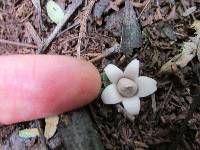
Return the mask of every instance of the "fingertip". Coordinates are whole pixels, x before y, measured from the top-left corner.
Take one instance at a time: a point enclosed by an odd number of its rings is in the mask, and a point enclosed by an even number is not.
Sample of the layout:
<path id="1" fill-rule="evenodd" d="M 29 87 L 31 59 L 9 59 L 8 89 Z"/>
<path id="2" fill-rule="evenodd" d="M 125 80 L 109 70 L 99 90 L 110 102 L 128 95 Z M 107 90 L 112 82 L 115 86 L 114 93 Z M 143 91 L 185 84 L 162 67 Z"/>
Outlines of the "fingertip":
<path id="1" fill-rule="evenodd" d="M 46 117 L 51 115 L 55 115 L 81 107 L 89 103 L 95 99 L 98 95 L 101 88 L 101 81 L 100 74 L 96 67 L 91 63 L 84 60 L 79 60 L 71 57 L 46 55 L 27 55 L 25 56 L 19 55 L 17 56 L 0 56 L 1 65 L 0 66 L 0 123 L 8 124 L 36 119 Z"/>

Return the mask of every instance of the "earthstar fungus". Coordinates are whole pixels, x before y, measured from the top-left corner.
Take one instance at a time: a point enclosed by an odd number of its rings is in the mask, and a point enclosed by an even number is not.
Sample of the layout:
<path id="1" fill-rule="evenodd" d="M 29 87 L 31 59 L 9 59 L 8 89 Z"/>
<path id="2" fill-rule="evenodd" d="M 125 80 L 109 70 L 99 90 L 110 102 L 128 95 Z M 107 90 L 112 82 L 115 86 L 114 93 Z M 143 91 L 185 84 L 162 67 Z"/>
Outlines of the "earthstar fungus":
<path id="1" fill-rule="evenodd" d="M 114 104 L 122 102 L 123 105 L 125 109 L 129 114 L 134 115 L 138 115 L 140 110 L 140 97 L 145 97 L 153 93 L 157 90 L 157 82 L 153 79 L 149 77 L 143 76 L 139 76 L 139 60 L 135 59 L 129 63 L 126 68 L 124 72 L 113 64 L 109 64 L 104 70 L 108 78 L 111 82 L 112 84 L 108 85 L 104 90 L 101 95 L 102 101 L 106 104 Z"/>

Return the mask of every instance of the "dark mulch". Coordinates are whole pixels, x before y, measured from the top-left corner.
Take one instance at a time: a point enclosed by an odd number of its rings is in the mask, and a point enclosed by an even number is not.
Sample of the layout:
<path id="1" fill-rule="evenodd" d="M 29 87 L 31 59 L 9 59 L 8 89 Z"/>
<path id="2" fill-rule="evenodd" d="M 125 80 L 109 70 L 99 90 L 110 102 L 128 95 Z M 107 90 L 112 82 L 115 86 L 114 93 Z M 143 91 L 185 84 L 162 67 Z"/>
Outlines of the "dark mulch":
<path id="1" fill-rule="evenodd" d="M 184 68 L 179 70 L 172 75 L 159 75 L 158 73 L 161 66 L 176 54 L 180 52 L 180 48 L 183 41 L 187 41 L 189 37 L 194 35 L 194 30 L 190 28 L 193 21 L 192 16 L 184 17 L 181 15 L 184 11 L 184 7 L 188 8 L 192 6 L 197 6 L 197 11 L 193 14 L 196 19 L 200 19 L 200 2 L 197 0 L 175 0 L 176 12 L 171 19 L 167 21 L 159 20 L 155 20 L 151 23 L 144 21 L 155 13 L 157 6 L 152 2 L 147 7 L 140 18 L 140 23 L 145 39 L 142 47 L 134 50 L 131 56 L 124 58 L 124 55 L 119 53 L 112 54 L 106 58 L 100 59 L 94 62 L 95 66 L 101 71 L 109 63 L 114 63 L 123 69 L 133 58 L 138 58 L 141 62 L 140 74 L 155 78 L 158 82 L 158 89 L 155 94 L 156 108 L 156 112 L 153 112 L 152 105 L 152 101 L 153 97 L 150 96 L 142 99 L 141 104 L 141 109 L 140 113 L 136 118 L 134 122 L 129 121 L 123 114 L 119 112 L 115 106 L 104 105 L 99 97 L 91 106 L 92 118 L 102 138 L 102 141 L 106 149 L 122 149 L 126 150 L 131 149 L 166 149 L 172 146 L 171 149 L 177 146 L 177 149 L 200 149 L 200 107 L 190 110 L 193 114 L 188 119 L 189 110 L 194 99 L 191 93 L 194 88 L 198 87 L 198 75 L 195 69 L 199 62 L 196 58 Z M 40 37 L 47 37 L 53 30 L 55 26 L 47 17 L 44 5 L 42 5 L 43 11 L 43 19 L 45 27 L 45 31 L 40 31 L 36 13 L 33 5 L 30 0 L 8 0 L 4 1 L 0 1 L 0 39 L 6 39 L 6 40 L 35 45 L 26 28 L 26 23 L 30 22 Z M 92 17 L 87 24 L 88 30 L 87 35 L 84 39 L 84 46 L 81 52 L 81 56 L 88 60 L 90 60 L 100 55 L 107 48 L 111 47 L 113 42 L 120 41 L 121 30 L 118 29 L 118 21 L 109 20 L 110 16 L 117 12 L 111 10 L 102 16 L 103 22 L 102 26 L 97 24 Z M 46 53 L 51 54 L 76 56 L 76 48 L 79 31 L 79 27 L 75 27 L 66 32 L 53 41 Z M 16 134 L 19 129 L 28 128 L 36 126 L 35 121 L 32 122 L 0 127 L 0 145 L 10 146 L 14 145 L 14 148 L 20 145 L 19 143 L 15 145 Z M 13 54 L 36 54 L 36 49 L 23 46 L 14 46 L 10 44 L 4 44 L 0 43 L 0 54 L 4 55 Z M 166 1 L 160 0 L 160 5 L 162 16 L 168 15 L 173 5 L 173 0 Z M 42 147 L 41 140 L 36 138 L 25 142 L 23 146 L 29 149 L 37 149 Z M 51 149 L 62 148 L 62 141 L 57 133 L 50 142 L 47 143 Z M 176 34 L 176 41 L 172 40 L 162 32 L 162 28 L 166 25 L 170 26 Z M 73 24 L 75 17 L 80 16 L 80 13 L 83 9 L 83 5 L 74 15 L 64 29 Z M 138 16 L 143 8 L 136 8 Z M 124 8 L 123 4 L 118 7 Z"/>

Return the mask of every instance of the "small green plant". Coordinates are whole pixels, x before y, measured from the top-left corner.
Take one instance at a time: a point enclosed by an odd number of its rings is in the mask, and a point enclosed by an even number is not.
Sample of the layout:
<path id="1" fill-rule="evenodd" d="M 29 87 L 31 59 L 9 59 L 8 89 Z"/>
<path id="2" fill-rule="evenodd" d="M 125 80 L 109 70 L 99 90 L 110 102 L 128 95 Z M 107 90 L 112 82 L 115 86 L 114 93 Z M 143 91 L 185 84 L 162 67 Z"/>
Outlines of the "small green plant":
<path id="1" fill-rule="evenodd" d="M 48 1 L 46 6 L 47 12 L 47 13 L 49 17 L 53 22 L 57 24 L 63 20 L 64 16 L 64 10 L 55 2 L 51 0 L 49 1 Z"/>

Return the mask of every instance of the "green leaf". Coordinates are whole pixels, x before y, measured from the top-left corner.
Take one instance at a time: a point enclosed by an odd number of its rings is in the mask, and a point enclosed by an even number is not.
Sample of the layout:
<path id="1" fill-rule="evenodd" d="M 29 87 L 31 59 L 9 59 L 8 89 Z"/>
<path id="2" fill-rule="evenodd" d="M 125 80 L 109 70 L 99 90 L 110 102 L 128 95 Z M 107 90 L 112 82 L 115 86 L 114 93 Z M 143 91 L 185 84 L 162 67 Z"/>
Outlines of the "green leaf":
<path id="1" fill-rule="evenodd" d="M 104 71 L 101 75 L 102 80 L 104 87 L 107 87 L 110 83 L 111 85 L 111 83 L 108 78 L 105 72 Z"/>
<path id="2" fill-rule="evenodd" d="M 53 22 L 57 24 L 63 20 L 64 16 L 64 12 L 62 8 L 55 2 L 51 0 L 49 1 L 48 1 L 46 6 L 47 12 L 47 13 L 49 17 Z"/>
<path id="3" fill-rule="evenodd" d="M 32 129 L 28 129 L 20 130 L 19 133 L 19 137 L 24 138 L 32 138 L 38 136 L 39 136 L 39 132 L 37 128 L 30 128 Z"/>

